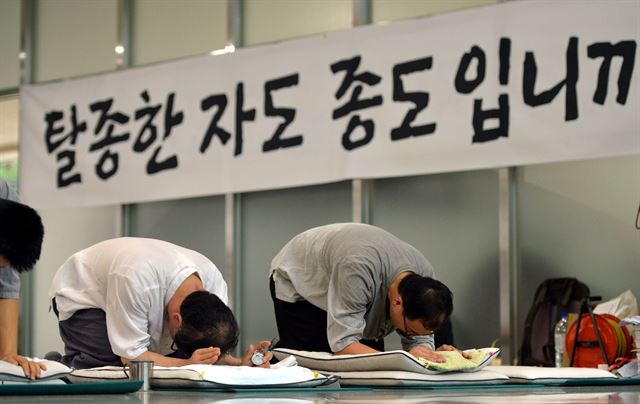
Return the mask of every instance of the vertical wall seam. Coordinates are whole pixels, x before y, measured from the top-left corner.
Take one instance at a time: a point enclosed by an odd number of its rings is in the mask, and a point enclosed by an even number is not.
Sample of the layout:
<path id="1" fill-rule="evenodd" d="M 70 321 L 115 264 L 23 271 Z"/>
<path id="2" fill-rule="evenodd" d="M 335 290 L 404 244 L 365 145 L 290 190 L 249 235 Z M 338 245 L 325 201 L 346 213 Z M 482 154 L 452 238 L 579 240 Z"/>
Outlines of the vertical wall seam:
<path id="1" fill-rule="evenodd" d="M 242 234 L 241 217 L 242 213 L 241 194 L 237 193 L 226 193 L 225 198 L 225 265 L 224 276 L 228 286 L 229 304 L 240 324 L 244 323 L 244 314 L 242 308 Z M 244 19 L 243 8 L 244 4 L 243 0 L 227 0 L 227 36 L 226 41 L 228 45 L 233 45 L 236 49 L 244 45 L 243 35 Z M 245 338 L 242 334 L 240 346 L 246 346 Z M 239 347 L 236 347 L 236 354 L 239 354 Z"/>
<path id="2" fill-rule="evenodd" d="M 117 7 L 117 34 L 116 43 L 114 47 L 116 69 L 125 69 L 131 66 L 131 47 L 132 9 L 132 0 L 118 0 Z M 132 218 L 133 210 L 135 205 L 131 204 L 120 204 L 117 208 L 115 218 L 115 235 L 122 237 L 132 235 Z M 122 53 L 117 53 L 119 48 Z"/>
<path id="3" fill-rule="evenodd" d="M 499 169 L 499 210 L 498 214 L 499 222 L 499 296 L 500 340 L 503 353 L 502 357 L 510 364 L 515 364 L 517 356 L 517 336 L 517 317 L 519 286 L 519 269 L 517 227 L 516 220 L 517 198 L 516 179 L 517 171 L 515 167 Z"/>
<path id="4" fill-rule="evenodd" d="M 375 180 L 355 179 L 351 180 L 352 198 L 352 221 L 358 223 L 371 223 L 371 191 Z M 352 26 L 355 27 L 371 23 L 371 0 L 352 0 Z"/>
<path id="5" fill-rule="evenodd" d="M 20 86 L 32 83 L 34 78 L 33 71 L 34 62 L 33 58 L 35 29 L 35 4 L 34 0 L 22 0 L 21 4 L 20 43 L 19 63 L 20 65 Z M 33 356 L 33 345 L 32 330 L 34 330 L 34 311 L 33 307 L 34 285 L 35 281 L 32 271 L 21 274 L 21 282 L 22 286 L 20 304 L 20 313 L 18 350 L 22 355 Z"/>

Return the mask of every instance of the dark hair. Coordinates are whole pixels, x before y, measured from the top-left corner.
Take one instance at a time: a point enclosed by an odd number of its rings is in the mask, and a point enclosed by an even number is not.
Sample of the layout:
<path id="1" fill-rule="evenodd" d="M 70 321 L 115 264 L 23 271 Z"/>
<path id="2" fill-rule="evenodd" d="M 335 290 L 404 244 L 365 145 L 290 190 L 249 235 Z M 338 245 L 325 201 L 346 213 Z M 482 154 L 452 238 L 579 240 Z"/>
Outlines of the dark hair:
<path id="1" fill-rule="evenodd" d="M 434 331 L 438 329 L 451 314 L 453 310 L 452 294 L 446 285 L 432 278 L 412 273 L 403 278 L 398 285 L 398 290 L 403 302 L 404 314 L 411 320 L 419 319 L 426 328 Z"/>
<path id="2" fill-rule="evenodd" d="M 201 348 L 216 347 L 220 349 L 222 355 L 229 353 L 238 344 L 239 328 L 231 309 L 215 295 L 207 291 L 197 291 L 190 294 L 185 298 L 180 307 L 180 313 L 182 317 L 182 322 L 175 335 L 174 340 L 177 347 L 186 357 L 190 357 L 194 351 Z"/>
<path id="3" fill-rule="evenodd" d="M 40 257 L 41 249 L 44 233 L 44 228 L 40 217 L 35 210 L 30 207 L 23 204 L 4 199 L 0 199 L 0 253 L 9 263 L 13 267 L 19 272 L 27 271 L 31 269 Z"/>

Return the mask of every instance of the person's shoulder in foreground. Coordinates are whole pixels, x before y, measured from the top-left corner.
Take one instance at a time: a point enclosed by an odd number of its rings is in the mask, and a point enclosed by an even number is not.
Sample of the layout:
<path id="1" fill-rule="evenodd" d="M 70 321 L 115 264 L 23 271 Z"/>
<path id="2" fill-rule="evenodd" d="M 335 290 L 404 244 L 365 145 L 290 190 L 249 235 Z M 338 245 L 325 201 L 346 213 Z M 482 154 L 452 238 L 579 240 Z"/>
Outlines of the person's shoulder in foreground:
<path id="1" fill-rule="evenodd" d="M 41 218 L 35 210 L 30 207 L 19 202 L 19 198 L 15 192 L 4 180 L 0 179 L 0 309 L 1 313 L 0 318 L 0 359 L 21 366 L 26 376 L 32 380 L 40 376 L 40 371 L 46 369 L 41 363 L 33 362 L 22 356 L 18 355 L 17 344 L 20 281 L 19 273 L 32 269 L 40 256 L 42 243 L 44 235 L 44 229 Z"/>

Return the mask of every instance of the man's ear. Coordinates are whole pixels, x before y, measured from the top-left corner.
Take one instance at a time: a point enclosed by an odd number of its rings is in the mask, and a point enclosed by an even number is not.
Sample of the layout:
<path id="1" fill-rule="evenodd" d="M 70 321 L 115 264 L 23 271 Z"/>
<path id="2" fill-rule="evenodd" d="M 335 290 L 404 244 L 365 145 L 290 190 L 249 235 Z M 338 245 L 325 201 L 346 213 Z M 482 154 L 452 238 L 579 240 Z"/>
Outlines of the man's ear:
<path id="1" fill-rule="evenodd" d="M 172 317 L 178 327 L 180 327 L 182 322 L 182 317 L 180 313 L 178 312 L 172 314 Z"/>
<path id="2" fill-rule="evenodd" d="M 402 297 L 398 295 L 398 296 L 395 297 L 393 301 L 393 304 L 397 306 L 402 306 L 403 303 L 402 298 Z"/>

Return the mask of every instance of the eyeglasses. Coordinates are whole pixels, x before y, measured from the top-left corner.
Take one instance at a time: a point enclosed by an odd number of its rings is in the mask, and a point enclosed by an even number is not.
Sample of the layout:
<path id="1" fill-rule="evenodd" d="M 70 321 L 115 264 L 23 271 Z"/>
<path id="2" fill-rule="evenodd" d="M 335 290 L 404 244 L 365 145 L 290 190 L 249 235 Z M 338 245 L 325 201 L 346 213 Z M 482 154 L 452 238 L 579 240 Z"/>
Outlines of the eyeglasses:
<path id="1" fill-rule="evenodd" d="M 404 337 L 408 339 L 412 339 L 417 336 L 427 336 L 432 335 L 435 333 L 433 331 L 429 331 L 423 334 L 413 333 L 415 332 L 409 331 L 408 332 L 406 321 L 406 314 L 403 313 L 403 326 L 404 330 L 397 330 L 398 333 Z"/>
<path id="2" fill-rule="evenodd" d="M 406 319 L 406 315 L 404 313 L 403 316 L 403 327 L 404 329 L 402 333 L 406 338 L 411 339 L 416 335 L 411 332 L 407 331 Z"/>

